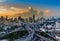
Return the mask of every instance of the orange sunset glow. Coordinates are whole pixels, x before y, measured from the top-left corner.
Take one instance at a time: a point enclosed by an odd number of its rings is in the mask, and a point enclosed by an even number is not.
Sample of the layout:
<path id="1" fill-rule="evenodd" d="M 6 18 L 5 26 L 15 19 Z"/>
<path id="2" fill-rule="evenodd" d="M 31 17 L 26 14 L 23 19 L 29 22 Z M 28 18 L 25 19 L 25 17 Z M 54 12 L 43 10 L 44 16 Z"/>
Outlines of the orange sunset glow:
<path id="1" fill-rule="evenodd" d="M 35 8 L 37 9 L 31 8 L 33 7 L 21 8 L 14 7 L 10 7 L 6 6 L 8 7 L 2 6 L 0 6 L 0 16 L 5 16 L 3 17 L 8 16 L 9 18 L 14 17 L 21 16 L 25 18 L 26 16 L 26 18 L 29 17 L 31 17 L 34 13 L 37 17 L 38 16 L 40 15 L 40 11 L 42 10 Z M 43 10 L 44 14 L 44 16 L 48 16 L 49 14 L 47 13 L 50 13 L 49 10 L 45 9 L 47 10 Z M 31 13 L 31 11 L 32 11 L 32 12 Z"/>
<path id="2" fill-rule="evenodd" d="M 0 16 L 5 16 L 12 17 L 16 15 L 14 14 L 19 14 L 17 13 L 21 14 L 25 12 L 29 12 L 27 11 L 29 10 L 20 8 L 11 7 L 8 9 L 9 8 L 0 7 Z"/>

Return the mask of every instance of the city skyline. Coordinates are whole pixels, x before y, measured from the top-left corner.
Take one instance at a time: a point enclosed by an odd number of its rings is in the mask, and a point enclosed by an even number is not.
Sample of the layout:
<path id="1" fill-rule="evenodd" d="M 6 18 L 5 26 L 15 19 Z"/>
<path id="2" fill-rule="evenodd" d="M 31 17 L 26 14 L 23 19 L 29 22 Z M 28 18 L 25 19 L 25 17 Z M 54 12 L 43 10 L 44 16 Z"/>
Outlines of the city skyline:
<path id="1" fill-rule="evenodd" d="M 28 12 L 28 8 L 30 5 L 33 9 L 37 9 L 39 11 L 44 11 L 45 13 L 45 11 L 49 13 L 46 13 L 43 15 L 48 16 L 60 16 L 60 9 L 59 11 L 60 7 L 60 1 L 58 0 L 0 0 L 0 15 L 3 16 L 7 15 L 11 16 L 15 16 L 16 13 L 22 13 Z M 25 14 L 21 14 L 23 15 Z"/>

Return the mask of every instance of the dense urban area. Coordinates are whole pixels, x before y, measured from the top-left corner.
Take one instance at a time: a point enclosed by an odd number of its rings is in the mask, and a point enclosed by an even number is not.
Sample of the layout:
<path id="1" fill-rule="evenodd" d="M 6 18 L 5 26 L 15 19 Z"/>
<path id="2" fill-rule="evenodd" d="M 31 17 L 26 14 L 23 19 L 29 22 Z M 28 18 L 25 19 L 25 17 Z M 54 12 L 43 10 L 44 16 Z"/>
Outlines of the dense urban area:
<path id="1" fill-rule="evenodd" d="M 20 16 L 19 16 L 15 18 L 8 18 L 8 16 L 4 17 L 5 16 L 0 16 L 0 41 L 60 41 L 60 27 L 59 29 L 60 22 L 60 18 L 56 18 L 52 17 L 48 18 L 43 17 L 43 12 L 41 12 L 41 17 L 37 18 L 36 18 L 35 14 L 31 15 L 33 16 L 28 18 L 23 18 Z M 32 7 L 31 9 L 30 7 L 30 11 L 33 11 Z"/>

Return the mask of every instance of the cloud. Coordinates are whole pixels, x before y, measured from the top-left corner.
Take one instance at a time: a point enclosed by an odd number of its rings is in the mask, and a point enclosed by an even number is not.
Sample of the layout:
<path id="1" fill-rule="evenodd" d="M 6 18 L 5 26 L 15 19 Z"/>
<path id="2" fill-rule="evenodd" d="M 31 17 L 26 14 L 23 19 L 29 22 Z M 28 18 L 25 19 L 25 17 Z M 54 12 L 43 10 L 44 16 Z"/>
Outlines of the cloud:
<path id="1" fill-rule="evenodd" d="M 0 12 L 6 12 L 8 10 L 6 9 L 0 9 Z"/>
<path id="2" fill-rule="evenodd" d="M 45 9 L 47 10 L 42 11 L 45 13 L 49 13 L 49 10 Z"/>
<path id="3" fill-rule="evenodd" d="M 17 15 L 15 14 L 21 14 L 28 11 L 27 9 L 20 8 L 12 7 L 8 7 L 0 6 L 0 16 L 6 16 L 13 17 Z"/>
<path id="4" fill-rule="evenodd" d="M 10 9 L 17 9 L 14 7 L 10 7 Z"/>

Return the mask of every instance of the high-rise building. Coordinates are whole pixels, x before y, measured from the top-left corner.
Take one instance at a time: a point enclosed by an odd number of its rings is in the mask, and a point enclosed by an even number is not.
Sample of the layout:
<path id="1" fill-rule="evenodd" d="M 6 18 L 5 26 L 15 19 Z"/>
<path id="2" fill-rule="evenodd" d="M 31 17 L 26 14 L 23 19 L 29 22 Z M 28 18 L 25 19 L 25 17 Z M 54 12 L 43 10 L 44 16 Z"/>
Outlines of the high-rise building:
<path id="1" fill-rule="evenodd" d="M 33 14 L 33 22 L 35 22 L 35 14 Z"/>
<path id="2" fill-rule="evenodd" d="M 41 18 L 44 17 L 44 12 L 42 11 L 41 10 L 40 15 Z"/>
<path id="3" fill-rule="evenodd" d="M 29 17 L 29 22 L 32 22 L 33 18 L 32 20 L 32 17 Z"/>
<path id="4" fill-rule="evenodd" d="M 8 16 L 6 16 L 6 21 L 8 18 Z"/>

